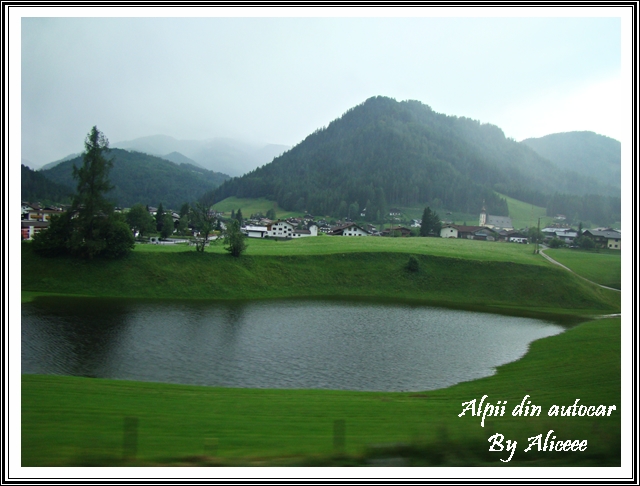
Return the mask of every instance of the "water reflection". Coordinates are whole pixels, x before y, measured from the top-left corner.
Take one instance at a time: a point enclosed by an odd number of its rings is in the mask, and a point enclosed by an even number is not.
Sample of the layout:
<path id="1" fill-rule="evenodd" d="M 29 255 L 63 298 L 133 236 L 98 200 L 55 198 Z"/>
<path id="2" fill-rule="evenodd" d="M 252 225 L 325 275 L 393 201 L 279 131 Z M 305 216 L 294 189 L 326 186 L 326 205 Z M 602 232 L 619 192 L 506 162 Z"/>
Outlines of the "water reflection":
<path id="1" fill-rule="evenodd" d="M 166 303 L 95 299 L 43 299 L 37 303 L 22 306 L 22 373 L 47 373 L 220 386 L 283 388 L 316 388 L 389 391 L 434 389 L 493 374 L 495 366 L 520 358 L 532 340 L 562 332 L 562 326 L 539 320 L 417 306 L 323 301 L 275 301 L 232 303 Z"/>

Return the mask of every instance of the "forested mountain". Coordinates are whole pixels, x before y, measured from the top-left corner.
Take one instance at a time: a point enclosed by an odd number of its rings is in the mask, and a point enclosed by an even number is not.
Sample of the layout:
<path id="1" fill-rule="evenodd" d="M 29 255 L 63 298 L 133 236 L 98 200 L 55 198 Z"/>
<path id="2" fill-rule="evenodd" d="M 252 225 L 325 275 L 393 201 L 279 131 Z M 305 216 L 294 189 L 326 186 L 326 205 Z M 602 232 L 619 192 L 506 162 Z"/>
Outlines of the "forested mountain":
<path id="1" fill-rule="evenodd" d="M 53 203 L 69 203 L 74 190 L 69 187 L 52 181 L 45 177 L 42 173 L 32 170 L 23 164 L 21 166 L 21 197 L 22 201 L 31 202 L 39 202 L 46 205 Z"/>
<path id="2" fill-rule="evenodd" d="M 176 152 L 189 158 L 202 167 L 213 171 L 220 172 L 234 176 L 239 176 L 272 161 L 274 157 L 282 153 L 290 147 L 282 145 L 266 144 L 254 142 L 247 142 L 229 138 L 215 138 L 204 140 L 180 140 L 166 135 L 155 135 L 114 143 L 112 147 L 138 151 L 166 158 L 165 154 Z"/>
<path id="3" fill-rule="evenodd" d="M 275 200 L 282 208 L 343 217 L 355 210 L 367 209 L 367 219 L 374 220 L 390 206 L 416 206 L 424 204 L 470 213 L 478 213 L 484 202 L 490 214 L 503 215 L 507 213 L 506 202 L 496 195 L 495 191 L 532 203 L 544 206 L 553 193 L 617 195 L 615 188 L 607 187 L 591 177 L 566 173 L 527 146 L 507 138 L 498 127 L 469 119 L 439 114 L 418 101 L 398 102 L 390 98 L 374 97 L 349 110 L 340 118 L 310 135 L 302 142 L 267 165 L 241 177 L 228 180 L 214 192 L 218 201 L 230 196 L 245 197 L 265 197 Z"/>
<path id="4" fill-rule="evenodd" d="M 573 171 L 593 177 L 620 190 L 621 184 L 621 145 L 619 141 L 593 132 L 582 131 L 552 134 L 543 137 L 526 139 L 520 142 L 530 147 L 542 156 L 553 162 L 558 168 L 569 171 Z"/>
<path id="5" fill-rule="evenodd" d="M 173 162 L 178 165 L 183 164 L 189 164 L 200 168 L 204 168 L 200 164 L 178 152 L 175 151 L 161 157 L 166 160 Z"/>
<path id="6" fill-rule="evenodd" d="M 82 154 L 70 154 L 63 158 L 46 164 L 39 169 L 40 171 L 50 169 L 63 162 L 69 160 L 71 160 L 81 155 Z"/>
<path id="7" fill-rule="evenodd" d="M 217 173 L 189 164 L 177 164 L 164 159 L 146 154 L 118 149 L 111 149 L 108 156 L 114 159 L 109 181 L 116 187 L 107 195 L 117 206 L 128 207 L 136 203 L 157 205 L 162 202 L 164 207 L 177 208 L 183 203 L 194 201 L 205 193 L 212 190 L 230 177 L 225 174 Z M 82 158 L 79 156 L 73 159 L 63 162 L 48 170 L 39 171 L 40 174 L 55 182 L 73 188 L 77 187 L 72 175 L 73 164 L 77 167 L 82 167 Z"/>

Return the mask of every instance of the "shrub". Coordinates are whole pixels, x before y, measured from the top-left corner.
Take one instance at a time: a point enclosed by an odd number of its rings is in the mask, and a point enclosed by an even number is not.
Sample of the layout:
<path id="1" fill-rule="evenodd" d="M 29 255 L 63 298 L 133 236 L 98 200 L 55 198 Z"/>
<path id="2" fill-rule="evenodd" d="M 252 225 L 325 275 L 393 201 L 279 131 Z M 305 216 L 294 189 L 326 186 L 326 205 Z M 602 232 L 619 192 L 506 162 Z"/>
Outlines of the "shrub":
<path id="1" fill-rule="evenodd" d="M 417 259 L 413 256 L 410 256 L 406 266 L 407 270 L 411 272 L 418 272 L 419 270 L 419 263 Z"/>

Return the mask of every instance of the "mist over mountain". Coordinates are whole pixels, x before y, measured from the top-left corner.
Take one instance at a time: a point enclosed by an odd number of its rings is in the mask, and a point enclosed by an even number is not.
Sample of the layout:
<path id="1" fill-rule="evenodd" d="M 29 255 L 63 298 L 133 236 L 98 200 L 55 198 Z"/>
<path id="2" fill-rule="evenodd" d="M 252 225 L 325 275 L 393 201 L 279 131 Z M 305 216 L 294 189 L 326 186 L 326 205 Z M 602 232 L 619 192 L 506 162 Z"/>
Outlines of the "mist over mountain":
<path id="1" fill-rule="evenodd" d="M 529 138 L 520 142 L 530 147 L 542 156 L 553 162 L 558 168 L 568 171 L 573 171 L 593 177 L 620 190 L 621 184 L 621 145 L 619 141 L 593 132 L 582 131 L 558 133 L 538 138 Z"/>
<path id="2" fill-rule="evenodd" d="M 160 157 L 166 160 L 173 162 L 179 165 L 182 164 L 190 164 L 197 167 L 204 169 L 201 165 L 192 159 L 189 158 L 178 152 L 175 151 Z"/>
<path id="3" fill-rule="evenodd" d="M 70 154 L 61 159 L 54 161 L 48 163 L 44 165 L 39 169 L 37 170 L 46 170 L 51 168 L 54 167 L 62 162 L 69 160 L 71 160 L 82 155 L 77 153 L 75 154 Z"/>
<path id="4" fill-rule="evenodd" d="M 161 157 L 174 152 L 178 152 L 206 169 L 235 176 L 239 176 L 272 161 L 275 156 L 279 155 L 289 148 L 288 146 L 273 144 L 263 144 L 252 142 L 246 142 L 229 138 L 214 138 L 206 140 L 181 140 L 165 135 L 154 135 L 116 143 L 111 147 L 138 151 Z"/>
<path id="5" fill-rule="evenodd" d="M 108 177 L 115 188 L 106 195 L 118 206 L 128 207 L 136 203 L 157 206 L 161 201 L 165 208 L 178 208 L 185 202 L 193 202 L 203 194 L 214 189 L 230 177 L 225 174 L 217 173 L 186 163 L 177 164 L 168 160 L 143 153 L 111 148 L 107 157 L 113 158 L 113 166 Z M 77 183 L 73 178 L 73 166 L 82 167 L 82 155 L 75 158 L 62 162 L 49 169 L 38 171 L 38 174 L 59 185 L 75 188 Z"/>
<path id="6" fill-rule="evenodd" d="M 619 189 L 590 176 L 588 171 L 578 174 L 563 170 L 525 144 L 506 138 L 500 128 L 463 117 L 448 116 L 434 112 L 430 107 L 417 101 L 398 102 L 387 97 L 374 97 L 351 109 L 324 128 L 317 130 L 303 141 L 268 164 L 241 177 L 228 180 L 216 190 L 216 201 L 230 196 L 245 197 L 266 197 L 274 200 L 284 209 L 345 217 L 356 205 L 360 211 L 366 208 L 370 219 L 391 205 L 410 207 L 429 204 L 433 207 L 472 213 L 478 212 L 484 203 L 491 214 L 506 214 L 506 201 L 496 195 L 494 191 L 545 207 L 551 195 L 557 193 L 568 194 L 580 198 L 588 194 L 597 194 L 614 197 L 619 196 Z"/>

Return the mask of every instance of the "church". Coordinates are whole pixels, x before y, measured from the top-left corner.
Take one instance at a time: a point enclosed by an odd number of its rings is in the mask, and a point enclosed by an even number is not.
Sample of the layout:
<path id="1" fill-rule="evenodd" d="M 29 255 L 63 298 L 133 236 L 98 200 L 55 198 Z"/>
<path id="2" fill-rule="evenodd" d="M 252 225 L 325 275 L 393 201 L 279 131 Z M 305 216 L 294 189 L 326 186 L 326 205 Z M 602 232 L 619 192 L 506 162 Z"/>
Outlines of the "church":
<path id="1" fill-rule="evenodd" d="M 497 231 L 504 230 L 510 231 L 514 229 L 510 217 L 506 216 L 498 216 L 488 215 L 485 208 L 484 203 L 479 218 L 479 226 L 486 227 Z"/>

